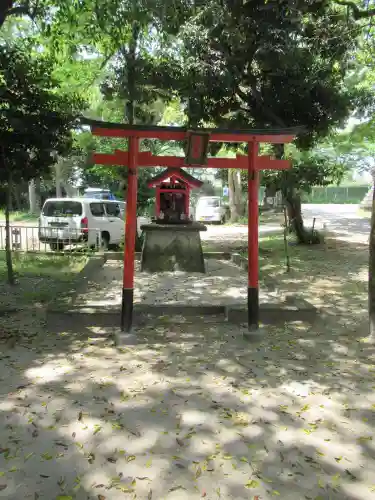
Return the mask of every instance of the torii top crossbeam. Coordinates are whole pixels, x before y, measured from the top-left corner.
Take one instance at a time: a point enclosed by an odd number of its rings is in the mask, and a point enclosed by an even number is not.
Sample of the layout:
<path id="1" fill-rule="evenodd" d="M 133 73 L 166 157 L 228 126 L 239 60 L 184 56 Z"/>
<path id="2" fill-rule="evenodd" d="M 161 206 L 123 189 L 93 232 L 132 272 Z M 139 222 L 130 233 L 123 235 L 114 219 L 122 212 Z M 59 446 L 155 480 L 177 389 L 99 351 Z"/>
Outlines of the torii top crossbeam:
<path id="1" fill-rule="evenodd" d="M 252 129 L 246 130 L 224 129 L 218 128 L 214 129 L 202 128 L 195 132 L 185 127 L 175 127 L 130 125 L 89 120 L 85 123 L 90 124 L 93 135 L 105 137 L 144 139 L 153 139 L 179 141 L 193 137 L 192 150 L 195 146 L 199 150 L 199 138 L 194 136 L 206 137 L 207 142 L 243 142 L 257 144 L 263 143 L 284 144 L 292 142 L 301 129 L 296 128 L 280 129 Z M 238 155 L 234 158 L 226 158 L 206 157 L 203 165 L 201 160 L 197 163 L 187 161 L 184 157 L 154 155 L 150 152 L 137 152 L 137 167 L 146 167 L 161 166 L 179 168 L 186 166 L 199 165 L 205 168 L 233 168 L 248 169 L 248 155 Z M 114 153 L 94 153 L 94 163 L 109 165 L 129 165 L 129 155 L 128 151 L 115 150 Z M 277 169 L 289 169 L 290 162 L 283 160 L 274 160 L 269 156 L 257 156 L 256 170 Z"/>
<path id="2" fill-rule="evenodd" d="M 289 161 L 258 155 L 260 143 L 283 144 L 292 142 L 297 134 L 302 132 L 302 127 L 281 129 L 252 129 L 242 130 L 217 128 L 193 130 L 183 127 L 169 127 L 119 124 L 90 120 L 82 120 L 82 124 L 90 125 L 93 135 L 107 137 L 128 138 L 128 151 L 116 150 L 111 154 L 94 153 L 94 163 L 109 165 L 123 165 L 128 167 L 127 211 L 126 215 L 123 290 L 121 326 L 124 331 L 129 332 L 132 327 L 134 275 L 134 259 L 136 227 L 137 173 L 137 167 L 146 167 L 161 166 L 179 168 L 186 166 L 199 166 L 205 168 L 239 168 L 248 170 L 248 314 L 249 330 L 257 329 L 259 324 L 258 254 L 258 171 L 265 169 L 286 169 L 290 167 Z M 188 140 L 187 157 L 165 156 L 153 155 L 149 152 L 139 152 L 139 142 L 143 139 L 152 139 L 177 141 Z M 248 155 L 239 155 L 235 158 L 211 158 L 207 156 L 208 142 L 225 142 L 248 143 Z"/>
<path id="3" fill-rule="evenodd" d="M 90 125 L 93 134 L 106 137 L 121 137 L 126 138 L 133 137 L 141 139 L 180 140 L 184 140 L 191 129 L 186 127 L 162 126 L 131 125 L 95 120 L 85 119 L 82 123 Z M 196 131 L 209 134 L 211 142 L 250 142 L 281 144 L 292 142 L 297 134 L 303 130 L 301 126 L 291 128 L 248 129 L 208 128 L 200 128 Z"/>

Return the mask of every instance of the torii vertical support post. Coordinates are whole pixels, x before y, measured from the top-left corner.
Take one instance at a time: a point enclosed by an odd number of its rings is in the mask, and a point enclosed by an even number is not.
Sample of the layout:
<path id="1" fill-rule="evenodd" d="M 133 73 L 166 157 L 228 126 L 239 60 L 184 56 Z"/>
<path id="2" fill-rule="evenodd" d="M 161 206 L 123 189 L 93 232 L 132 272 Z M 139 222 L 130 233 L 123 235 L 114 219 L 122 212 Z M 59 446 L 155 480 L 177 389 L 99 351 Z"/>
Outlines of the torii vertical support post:
<path id="1" fill-rule="evenodd" d="M 121 326 L 122 331 L 126 333 L 130 333 L 132 328 L 133 318 L 134 279 L 134 270 L 135 244 L 137 228 L 137 163 L 139 140 L 138 138 L 130 136 L 128 142 L 128 180 L 126 206 L 125 239 L 123 278 L 122 303 Z"/>
<path id="2" fill-rule="evenodd" d="M 258 198 L 258 172 L 256 164 L 259 149 L 259 145 L 256 141 L 248 143 L 248 326 L 249 332 L 258 330 L 259 326 L 259 262 L 258 239 L 258 221 L 259 217 Z"/>

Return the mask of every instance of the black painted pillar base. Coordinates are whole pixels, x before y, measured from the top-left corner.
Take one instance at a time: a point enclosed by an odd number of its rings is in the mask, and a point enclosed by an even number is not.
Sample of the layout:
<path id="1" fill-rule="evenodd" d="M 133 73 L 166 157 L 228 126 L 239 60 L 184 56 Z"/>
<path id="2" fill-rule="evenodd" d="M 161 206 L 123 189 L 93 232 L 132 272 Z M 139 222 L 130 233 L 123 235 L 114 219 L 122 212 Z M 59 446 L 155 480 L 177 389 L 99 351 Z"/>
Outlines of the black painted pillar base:
<path id="1" fill-rule="evenodd" d="M 248 309 L 248 327 L 249 331 L 254 331 L 259 329 L 259 288 L 252 288 L 248 287 L 248 301 L 247 305 Z"/>
<path id="2" fill-rule="evenodd" d="M 127 289 L 123 288 L 122 293 L 122 300 L 121 323 L 121 330 L 126 333 L 130 333 L 132 329 L 133 317 L 133 293 L 134 295 L 133 289 Z"/>

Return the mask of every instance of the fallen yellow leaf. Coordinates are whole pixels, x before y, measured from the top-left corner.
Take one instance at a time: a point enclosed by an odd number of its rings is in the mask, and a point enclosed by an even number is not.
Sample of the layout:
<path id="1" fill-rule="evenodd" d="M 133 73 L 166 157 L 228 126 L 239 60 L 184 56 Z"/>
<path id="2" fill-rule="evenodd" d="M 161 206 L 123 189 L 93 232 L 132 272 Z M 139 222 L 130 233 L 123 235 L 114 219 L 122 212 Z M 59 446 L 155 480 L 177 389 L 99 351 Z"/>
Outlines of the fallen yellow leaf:
<path id="1" fill-rule="evenodd" d="M 372 441 L 372 436 L 362 436 L 357 439 L 357 442 L 361 442 Z"/>
<path id="2" fill-rule="evenodd" d="M 260 484 L 259 481 L 257 481 L 253 479 L 251 480 L 249 480 L 245 485 L 246 488 L 251 489 L 257 488 Z"/>

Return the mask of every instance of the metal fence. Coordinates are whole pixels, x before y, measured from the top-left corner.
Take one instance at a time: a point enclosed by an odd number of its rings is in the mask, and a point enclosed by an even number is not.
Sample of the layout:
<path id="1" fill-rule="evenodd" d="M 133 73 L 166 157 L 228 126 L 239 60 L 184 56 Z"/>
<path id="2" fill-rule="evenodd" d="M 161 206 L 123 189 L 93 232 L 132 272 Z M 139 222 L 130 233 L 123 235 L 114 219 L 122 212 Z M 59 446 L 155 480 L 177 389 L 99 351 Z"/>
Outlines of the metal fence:
<path id="1" fill-rule="evenodd" d="M 97 229 L 90 229 L 83 235 L 81 231 L 77 230 L 77 234 L 71 233 L 62 239 L 52 233 L 50 227 L 42 228 L 38 226 L 33 226 L 27 225 L 17 226 L 12 224 L 10 227 L 10 246 L 13 251 L 32 252 L 60 252 L 64 251 L 69 252 L 94 252 L 103 248 L 101 235 L 101 231 Z M 0 250 L 5 250 L 6 244 L 6 230 L 5 225 L 0 225 Z"/>
<path id="2" fill-rule="evenodd" d="M 326 204 L 336 203 L 343 204 L 349 203 L 357 204 L 361 202 L 369 190 L 369 186 L 365 185 L 366 186 L 341 186 L 313 187 L 311 193 L 303 195 L 303 202 L 315 204 L 321 203 Z"/>

